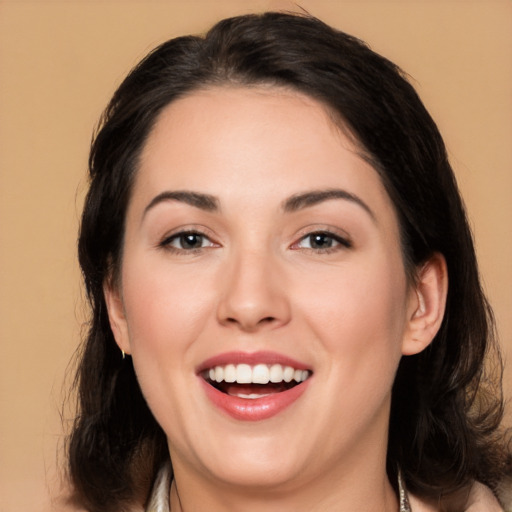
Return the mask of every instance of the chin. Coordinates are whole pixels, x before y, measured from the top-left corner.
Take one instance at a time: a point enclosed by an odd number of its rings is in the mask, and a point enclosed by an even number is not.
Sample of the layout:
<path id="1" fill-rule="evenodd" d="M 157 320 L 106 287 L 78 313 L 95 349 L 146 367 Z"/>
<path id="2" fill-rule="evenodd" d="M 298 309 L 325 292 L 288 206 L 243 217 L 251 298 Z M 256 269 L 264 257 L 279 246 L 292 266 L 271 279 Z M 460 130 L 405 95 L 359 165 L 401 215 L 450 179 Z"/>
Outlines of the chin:
<path id="1" fill-rule="evenodd" d="M 248 490 L 252 489 L 260 491 L 264 489 L 268 492 L 286 487 L 296 480 L 298 472 L 296 466 L 288 464 L 283 464 L 279 461 L 274 460 L 271 464 L 260 461 L 244 464 L 235 464 L 222 468 L 216 467 L 214 472 L 215 478 L 226 485 L 238 487 Z"/>
<path id="2" fill-rule="evenodd" d="M 281 488 L 288 485 L 304 473 L 307 462 L 301 456 L 301 450 L 296 448 L 303 443 L 287 443 L 286 439 L 290 440 L 290 435 L 284 436 L 236 436 L 233 432 L 222 437 L 229 439 L 228 443 L 215 443 L 214 439 L 210 439 L 204 447 L 216 445 L 215 451 L 196 451 L 195 458 L 198 463 L 196 467 L 202 466 L 204 472 L 209 474 L 208 480 L 217 482 L 221 485 L 232 486 L 249 489 L 260 489 L 265 488 L 268 492 L 273 488 Z"/>

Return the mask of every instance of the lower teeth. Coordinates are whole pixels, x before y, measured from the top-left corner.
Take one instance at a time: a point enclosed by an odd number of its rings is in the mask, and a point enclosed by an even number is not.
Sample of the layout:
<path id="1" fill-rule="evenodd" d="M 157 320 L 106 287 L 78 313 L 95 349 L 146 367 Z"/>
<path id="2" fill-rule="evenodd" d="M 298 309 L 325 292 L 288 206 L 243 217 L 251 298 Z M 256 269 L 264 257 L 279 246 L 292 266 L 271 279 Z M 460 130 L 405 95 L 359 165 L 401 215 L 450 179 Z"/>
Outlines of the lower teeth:
<path id="1" fill-rule="evenodd" d="M 230 394 L 230 396 L 235 396 L 240 398 L 249 399 L 255 399 L 262 398 L 270 395 L 268 394 L 256 394 L 254 393 L 250 394 L 239 393 L 235 394 Z"/>
<path id="2" fill-rule="evenodd" d="M 211 385 L 218 390 L 231 396 L 246 399 L 256 399 L 261 398 L 290 389 L 298 384 L 295 382 L 288 383 L 270 384 L 265 385 L 253 384 L 247 385 L 243 384 L 229 383 L 217 383 L 213 381 L 209 381 L 210 385 Z"/>

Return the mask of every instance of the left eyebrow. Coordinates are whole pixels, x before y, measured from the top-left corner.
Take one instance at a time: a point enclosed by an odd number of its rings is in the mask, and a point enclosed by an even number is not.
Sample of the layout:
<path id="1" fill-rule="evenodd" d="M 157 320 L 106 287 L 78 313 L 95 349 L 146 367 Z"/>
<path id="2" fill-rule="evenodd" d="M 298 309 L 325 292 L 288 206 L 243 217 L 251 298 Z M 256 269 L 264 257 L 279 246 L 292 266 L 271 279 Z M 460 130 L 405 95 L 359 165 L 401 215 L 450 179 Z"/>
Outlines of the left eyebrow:
<path id="1" fill-rule="evenodd" d="M 202 210 L 211 212 L 215 212 L 219 210 L 219 202 L 217 198 L 208 194 L 189 191 L 164 191 L 152 199 L 148 205 L 144 208 L 143 218 L 149 210 L 161 203 L 169 201 L 174 201 L 187 204 Z"/>
<path id="2" fill-rule="evenodd" d="M 368 213 L 373 220 L 376 221 L 375 215 L 369 206 L 361 199 L 357 196 L 343 189 L 327 189 L 323 190 L 315 190 L 293 195 L 284 201 L 282 207 L 286 213 L 290 213 L 310 207 L 329 200 L 338 199 L 350 201 L 359 206 Z"/>

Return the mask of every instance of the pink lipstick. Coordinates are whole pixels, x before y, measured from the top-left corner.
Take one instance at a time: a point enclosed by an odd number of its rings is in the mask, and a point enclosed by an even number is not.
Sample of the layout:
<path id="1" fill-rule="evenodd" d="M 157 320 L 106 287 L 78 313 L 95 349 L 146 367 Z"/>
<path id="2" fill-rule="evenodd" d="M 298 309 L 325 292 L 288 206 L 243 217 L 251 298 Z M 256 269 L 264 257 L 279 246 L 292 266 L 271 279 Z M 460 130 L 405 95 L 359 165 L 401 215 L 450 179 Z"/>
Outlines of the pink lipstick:
<path id="1" fill-rule="evenodd" d="M 218 355 L 203 362 L 197 369 L 197 374 L 208 398 L 217 407 L 235 419 L 247 421 L 257 421 L 267 419 L 278 414 L 296 401 L 308 387 L 312 372 L 305 364 L 291 358 L 272 352 L 258 352 L 254 353 L 236 352 L 231 352 Z"/>

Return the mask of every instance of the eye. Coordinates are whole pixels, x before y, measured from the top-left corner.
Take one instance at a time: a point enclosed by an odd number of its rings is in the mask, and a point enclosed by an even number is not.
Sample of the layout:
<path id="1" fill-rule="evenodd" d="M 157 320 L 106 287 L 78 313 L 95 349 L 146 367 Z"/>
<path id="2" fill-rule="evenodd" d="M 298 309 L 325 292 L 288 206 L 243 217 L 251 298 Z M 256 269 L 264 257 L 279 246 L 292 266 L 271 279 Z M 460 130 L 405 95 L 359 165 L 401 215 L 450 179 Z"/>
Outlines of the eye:
<path id="1" fill-rule="evenodd" d="M 164 239 L 159 245 L 164 248 L 182 252 L 183 251 L 193 251 L 209 247 L 214 247 L 215 245 L 207 236 L 199 232 L 193 231 L 184 231 L 172 235 Z"/>
<path id="2" fill-rule="evenodd" d="M 348 239 L 332 233 L 330 232 L 319 231 L 317 232 L 310 233 L 303 237 L 291 247 L 294 249 L 306 249 L 318 252 L 331 252 L 343 248 L 349 248 L 353 246 Z"/>

